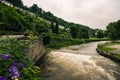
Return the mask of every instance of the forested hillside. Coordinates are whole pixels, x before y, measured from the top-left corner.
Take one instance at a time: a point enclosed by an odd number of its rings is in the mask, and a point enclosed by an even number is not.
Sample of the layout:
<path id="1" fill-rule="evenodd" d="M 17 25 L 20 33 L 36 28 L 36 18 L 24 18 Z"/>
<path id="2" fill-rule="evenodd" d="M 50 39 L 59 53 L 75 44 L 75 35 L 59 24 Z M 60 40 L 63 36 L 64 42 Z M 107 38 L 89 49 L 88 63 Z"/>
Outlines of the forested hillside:
<path id="1" fill-rule="evenodd" d="M 0 33 L 3 34 L 25 34 L 27 32 L 32 32 L 36 34 L 46 34 L 52 36 L 50 35 L 56 36 L 56 35 L 60 37 L 71 38 L 75 38 L 80 39 L 85 38 L 103 38 L 104 36 L 104 31 L 97 29 L 92 29 L 87 26 L 86 26 L 79 24 L 71 22 L 66 21 L 53 15 L 52 13 L 48 11 L 48 12 L 39 7 L 35 4 L 32 5 L 34 6 L 28 7 L 24 6 L 21 0 L 6 0 L 14 5 L 14 7 L 11 7 L 6 5 L 2 3 L 0 3 L 0 16 L 1 14 L 0 22 L 1 30 L 0 28 Z M 33 13 L 37 15 L 33 16 L 26 12 L 16 8 L 15 6 L 22 8 L 22 9 L 27 11 L 31 13 L 31 12 Z M 59 25 L 61 25 L 65 27 L 61 29 Z M 45 19 L 49 21 L 48 22 L 44 20 Z M 39 19 L 39 18 L 43 18 L 43 19 Z M 101 33 L 98 33 L 99 32 Z"/>

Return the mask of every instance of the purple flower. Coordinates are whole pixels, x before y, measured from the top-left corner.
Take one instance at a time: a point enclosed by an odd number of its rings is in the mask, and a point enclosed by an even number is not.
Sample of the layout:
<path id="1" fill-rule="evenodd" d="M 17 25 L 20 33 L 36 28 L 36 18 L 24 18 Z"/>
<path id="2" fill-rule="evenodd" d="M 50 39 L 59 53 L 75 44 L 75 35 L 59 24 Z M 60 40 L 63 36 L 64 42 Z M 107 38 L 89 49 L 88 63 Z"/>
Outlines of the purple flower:
<path id="1" fill-rule="evenodd" d="M 7 80 L 2 76 L 0 76 L 0 80 Z"/>
<path id="2" fill-rule="evenodd" d="M 12 64 L 12 66 L 18 66 L 18 64 L 15 60 Z"/>
<path id="3" fill-rule="evenodd" d="M 10 75 L 10 77 L 16 78 L 17 76 L 17 78 L 20 77 L 18 70 L 16 67 L 17 66 L 12 65 L 9 69 Z"/>
<path id="4" fill-rule="evenodd" d="M 21 70 L 22 69 L 26 67 L 25 66 L 22 62 L 20 65 Z"/>
<path id="5" fill-rule="evenodd" d="M 12 55 L 8 54 L 0 54 L 0 58 L 5 59 L 3 60 L 8 60 L 13 57 Z"/>

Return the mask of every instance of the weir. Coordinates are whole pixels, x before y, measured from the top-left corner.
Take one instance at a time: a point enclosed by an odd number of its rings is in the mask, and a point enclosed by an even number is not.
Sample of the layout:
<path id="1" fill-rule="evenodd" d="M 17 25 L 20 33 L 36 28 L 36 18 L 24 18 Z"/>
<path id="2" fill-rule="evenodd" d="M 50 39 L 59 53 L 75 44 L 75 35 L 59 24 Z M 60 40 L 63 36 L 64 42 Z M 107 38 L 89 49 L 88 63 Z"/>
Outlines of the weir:
<path id="1" fill-rule="evenodd" d="M 93 42 L 85 44 L 74 46 L 72 46 L 64 48 L 58 50 L 54 50 L 46 56 L 44 63 L 44 68 L 42 70 L 42 80 L 120 80 L 120 65 L 117 63 L 113 61 L 98 54 L 96 50 L 98 44 L 100 43 L 104 43 L 103 41 L 101 42 Z"/>

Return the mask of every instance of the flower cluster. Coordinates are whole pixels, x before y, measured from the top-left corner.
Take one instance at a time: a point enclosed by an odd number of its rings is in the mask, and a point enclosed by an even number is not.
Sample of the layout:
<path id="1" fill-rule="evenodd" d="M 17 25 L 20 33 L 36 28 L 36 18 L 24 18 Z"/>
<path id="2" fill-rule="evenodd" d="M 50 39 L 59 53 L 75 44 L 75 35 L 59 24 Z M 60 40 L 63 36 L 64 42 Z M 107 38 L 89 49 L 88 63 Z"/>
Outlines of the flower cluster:
<path id="1" fill-rule="evenodd" d="M 13 80 L 17 80 L 15 79 L 19 78 L 20 75 L 19 74 L 17 67 L 15 65 L 11 65 L 13 66 L 10 66 L 9 70 L 10 74 L 9 73 L 10 77 L 12 77 Z"/>
<path id="2" fill-rule="evenodd" d="M 2 76 L 0 76 L 0 80 L 7 80 Z"/>
<path id="3" fill-rule="evenodd" d="M 5 59 L 3 60 L 8 60 L 12 58 L 13 56 L 9 54 L 0 54 L 0 58 Z"/>
<path id="4" fill-rule="evenodd" d="M 22 63 L 19 64 L 15 61 L 13 62 L 12 63 L 9 69 L 8 68 L 9 74 L 9 76 L 14 80 L 18 80 L 18 79 L 20 76 L 19 72 L 17 67 L 20 67 L 22 69 L 26 66 Z M 0 58 L 2 58 L 4 60 L 8 60 L 12 58 L 13 56 L 9 54 L 0 54 Z M 0 76 L 0 80 L 6 80 L 6 78 L 2 76 Z"/>

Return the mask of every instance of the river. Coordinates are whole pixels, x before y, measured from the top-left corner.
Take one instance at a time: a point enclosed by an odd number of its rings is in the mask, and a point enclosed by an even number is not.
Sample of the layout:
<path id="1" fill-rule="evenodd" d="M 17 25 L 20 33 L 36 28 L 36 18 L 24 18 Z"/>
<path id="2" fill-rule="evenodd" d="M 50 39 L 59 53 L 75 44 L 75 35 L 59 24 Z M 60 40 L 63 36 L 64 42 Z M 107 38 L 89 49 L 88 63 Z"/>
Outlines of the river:
<path id="1" fill-rule="evenodd" d="M 44 67 L 42 71 L 42 80 L 120 80 L 120 65 L 117 63 L 113 61 L 98 54 L 96 50 L 97 46 L 97 44 L 101 43 L 105 43 L 103 41 L 101 42 L 93 42 L 85 44 L 84 44 L 73 46 L 66 47 L 58 50 L 54 50 L 49 53 L 45 58 L 45 63 Z"/>

